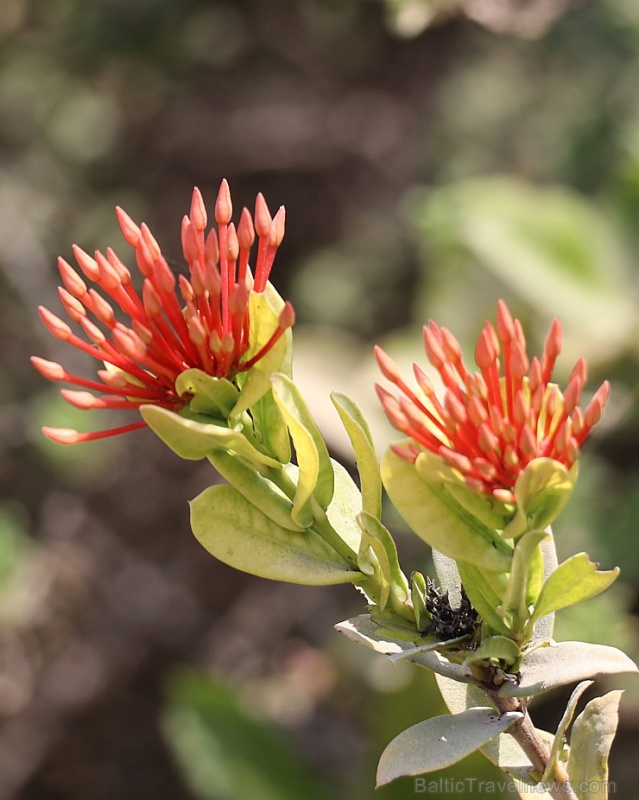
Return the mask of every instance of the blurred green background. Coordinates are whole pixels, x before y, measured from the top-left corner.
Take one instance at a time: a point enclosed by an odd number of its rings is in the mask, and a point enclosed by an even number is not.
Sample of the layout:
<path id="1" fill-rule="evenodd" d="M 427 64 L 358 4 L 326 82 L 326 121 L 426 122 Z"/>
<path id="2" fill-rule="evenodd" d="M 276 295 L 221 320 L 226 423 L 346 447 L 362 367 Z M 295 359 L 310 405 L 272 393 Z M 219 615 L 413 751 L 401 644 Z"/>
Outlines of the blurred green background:
<path id="1" fill-rule="evenodd" d="M 559 616 L 557 636 L 613 643 L 638 658 L 639 515 L 638 331 L 636 310 L 639 276 L 639 8 L 633 0 L 525 0 L 95 0 L 1 0 L 0 7 L 0 382 L 2 462 L 0 508 L 0 800 L 254 800 L 411 798 L 417 791 L 407 779 L 374 794 L 374 769 L 381 750 L 399 730 L 442 709 L 428 673 L 386 660 L 341 639 L 331 625 L 362 610 L 362 598 L 347 588 L 323 589 L 277 585 L 234 572 L 209 558 L 190 535 L 186 502 L 212 480 L 206 465 L 182 462 L 146 432 L 69 450 L 44 441 L 41 424 L 88 429 L 101 421 L 67 407 L 27 362 L 31 353 L 62 361 L 72 371 L 85 373 L 94 366 L 45 334 L 35 311 L 40 302 L 57 311 L 55 258 L 76 242 L 89 251 L 111 245 L 128 259 L 112 213 L 116 203 L 150 224 L 168 257 L 180 262 L 179 225 L 196 184 L 211 205 L 221 177 L 229 178 L 237 209 L 263 191 L 272 208 L 286 204 L 289 224 L 272 279 L 297 308 L 295 372 L 336 456 L 351 458 L 327 395 L 333 388 L 351 394 L 369 415 L 380 451 L 395 437 L 374 403 L 372 341 L 380 341 L 401 364 L 422 360 L 419 329 L 431 316 L 456 331 L 470 355 L 478 328 L 504 296 L 538 349 L 553 315 L 563 318 L 566 341 L 557 376 L 564 381 L 579 354 L 589 358 L 591 392 L 605 376 L 613 381 L 613 395 L 607 416 L 584 452 L 579 490 L 556 527 L 560 556 L 585 549 L 604 566 L 622 565 L 622 578 L 605 596 Z M 619 797 L 638 796 L 639 692 L 629 680 L 611 769 Z M 428 554 L 389 511 L 406 570 L 428 569 Z M 537 703 L 534 720 L 550 730 L 558 722 L 566 696 L 559 693 Z M 480 759 L 470 759 L 445 775 L 502 778 Z"/>

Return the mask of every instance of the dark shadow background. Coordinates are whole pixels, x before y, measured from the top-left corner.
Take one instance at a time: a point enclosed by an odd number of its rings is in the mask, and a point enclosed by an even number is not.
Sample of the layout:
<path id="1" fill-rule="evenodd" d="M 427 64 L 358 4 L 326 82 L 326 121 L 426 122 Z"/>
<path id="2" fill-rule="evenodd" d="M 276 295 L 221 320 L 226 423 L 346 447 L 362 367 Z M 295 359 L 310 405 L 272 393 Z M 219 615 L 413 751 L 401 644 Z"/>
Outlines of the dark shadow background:
<path id="1" fill-rule="evenodd" d="M 278 586 L 233 571 L 209 558 L 189 533 L 187 501 L 213 480 L 205 464 L 181 462 L 147 431 L 71 450 L 50 444 L 38 432 L 42 424 L 88 429 L 101 423 L 64 405 L 27 362 L 33 352 L 87 373 L 87 362 L 48 337 L 36 315 L 38 303 L 57 311 L 55 258 L 76 242 L 89 251 L 111 245 L 127 260 L 112 210 L 116 204 L 149 223 L 170 261 L 180 263 L 179 224 L 197 184 L 211 207 L 222 176 L 229 180 L 237 210 L 262 190 L 272 208 L 287 206 L 287 232 L 271 279 L 298 310 L 300 379 L 336 453 L 349 458 L 321 403 L 333 388 L 366 398 L 380 448 L 393 437 L 373 405 L 371 342 L 382 339 L 393 352 L 419 357 L 419 328 L 431 313 L 460 332 L 466 347 L 499 296 L 507 297 L 538 345 L 555 312 L 575 322 L 568 352 L 584 351 L 591 361 L 592 389 L 608 374 L 616 392 L 607 421 L 583 458 L 583 488 L 566 516 L 563 555 L 585 548 L 606 567 L 619 562 L 625 572 L 618 588 L 583 612 L 566 615 L 561 637 L 608 641 L 637 656 L 637 559 L 635 509 L 639 510 L 635 387 L 639 371 L 636 317 L 639 187 L 639 13 L 621 0 L 566 5 L 564 16 L 542 2 L 460 2 L 450 15 L 427 24 L 438 3 L 361 0 L 90 0 L 3 0 L 0 9 L 0 403 L 0 800 L 178 800 L 324 796 L 371 798 L 376 759 L 393 734 L 441 708 L 429 676 L 387 665 L 338 638 L 331 625 L 362 610 L 353 590 Z M 235 772 L 250 770 L 250 736 L 241 719 L 278 733 L 286 760 L 306 764 L 291 795 L 271 795 L 258 781 L 249 792 L 206 772 L 213 746 L 225 747 L 237 722 Z M 629 680 L 612 768 L 621 798 L 638 791 L 632 759 L 639 734 L 639 696 Z M 519 221 L 507 230 L 479 219 L 494 252 L 468 228 L 464 190 L 479 186 L 470 207 L 489 214 L 515 197 L 535 236 Z M 400 541 L 407 570 L 426 568 L 428 555 L 408 535 Z M 512 280 L 498 266 L 523 239 L 542 262 L 512 258 Z M 561 696 L 541 704 L 538 720 L 549 729 L 561 717 Z M 474 760 L 447 774 L 499 776 Z M 376 797 L 413 797 L 412 782 L 402 780 Z M 559 185 L 571 200 L 564 205 L 546 188 Z M 489 181 L 497 174 L 509 175 L 509 187 Z"/>

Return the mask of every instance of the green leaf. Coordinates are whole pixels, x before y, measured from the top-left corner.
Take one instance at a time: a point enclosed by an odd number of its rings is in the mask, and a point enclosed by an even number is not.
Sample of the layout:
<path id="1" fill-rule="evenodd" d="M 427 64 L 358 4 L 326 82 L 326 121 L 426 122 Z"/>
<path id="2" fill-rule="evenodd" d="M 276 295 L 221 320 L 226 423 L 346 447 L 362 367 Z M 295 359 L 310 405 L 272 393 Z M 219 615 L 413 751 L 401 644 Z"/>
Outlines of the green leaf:
<path id="1" fill-rule="evenodd" d="M 533 622 L 547 614 L 592 598 L 610 586 L 619 574 L 619 568 L 605 571 L 596 570 L 598 565 L 590 561 L 587 553 L 580 553 L 571 557 L 561 564 L 547 579 L 542 588 L 532 618 Z"/>
<path id="2" fill-rule="evenodd" d="M 234 568 L 265 578 L 309 585 L 325 585 L 352 582 L 361 577 L 360 573 L 349 569 L 347 563 L 336 554 L 312 528 L 300 533 L 289 530 L 275 523 L 243 497 L 237 490 L 229 486 L 214 486 L 205 490 L 191 502 L 191 523 L 194 534 L 200 543 L 215 557 Z"/>
<path id="3" fill-rule="evenodd" d="M 300 753 L 271 726 L 257 720 L 246 711 L 246 699 L 219 679 L 190 671 L 183 671 L 172 675 L 167 687 L 167 702 L 162 714 L 162 730 L 193 797 L 202 800 L 285 800 L 330 800 L 335 794 L 303 761 Z"/>
<path id="4" fill-rule="evenodd" d="M 578 473 L 577 462 L 569 471 L 562 463 L 550 458 L 537 458 L 530 462 L 521 473 L 516 482 L 514 490 L 517 511 L 515 516 L 503 531 L 504 538 L 515 538 L 530 530 L 546 528 L 558 517 L 570 498 L 576 482 Z"/>
<path id="5" fill-rule="evenodd" d="M 579 800 L 608 800 L 608 762 L 609 754 L 618 724 L 618 706 L 623 692 L 615 689 L 602 697 L 596 698 L 589 702 L 572 727 L 570 753 L 568 763 L 568 771 L 571 783 Z"/>
<path id="6" fill-rule="evenodd" d="M 180 373 L 175 382 L 175 389 L 179 396 L 193 395 L 188 407 L 195 413 L 214 417 L 226 421 L 239 395 L 239 391 L 235 385 L 225 378 L 219 378 L 211 376 L 201 370 L 193 368 Z"/>
<path id="7" fill-rule="evenodd" d="M 277 486 L 273 481 L 268 479 L 271 470 L 266 470 L 266 477 L 259 473 L 254 465 L 249 465 L 239 457 L 220 450 L 209 454 L 208 459 L 221 476 L 243 496 L 249 503 L 257 508 L 271 520 L 286 529 L 299 532 L 306 530 L 294 522 L 292 518 L 293 503 Z M 273 477 L 277 477 L 280 471 L 273 470 Z"/>
<path id="8" fill-rule="evenodd" d="M 382 485 L 378 461 L 369 427 L 361 412 L 354 402 L 345 395 L 335 392 L 331 394 L 331 399 L 338 413 L 351 442 L 356 459 L 362 494 L 363 509 L 379 519 L 381 515 Z"/>
<path id="9" fill-rule="evenodd" d="M 310 505 L 311 498 L 315 499 L 322 509 L 326 509 L 332 499 L 334 488 L 333 470 L 326 445 L 297 387 L 289 378 L 281 374 L 275 374 L 271 379 L 274 398 L 288 426 L 295 449 L 300 473 L 294 504 L 293 519 L 303 527 L 309 526 L 312 516 Z"/>
<path id="10" fill-rule="evenodd" d="M 512 550 L 495 531 L 491 530 L 464 509 L 452 498 L 443 485 L 428 485 L 420 478 L 414 465 L 399 457 L 389 449 L 382 460 L 381 469 L 383 483 L 394 505 L 416 534 L 432 547 L 457 561 L 466 561 L 486 570 L 497 572 L 509 572 Z"/>
<path id="11" fill-rule="evenodd" d="M 594 683 L 591 679 L 580 683 L 573 691 L 570 697 L 554 738 L 551 748 L 548 763 L 541 781 L 547 783 L 551 783 L 553 779 L 555 768 L 558 763 L 566 745 L 566 732 L 572 720 L 579 700 L 583 694 Z"/>
<path id="12" fill-rule="evenodd" d="M 516 642 L 507 637 L 497 635 L 486 638 L 482 641 L 481 645 L 466 658 L 463 666 L 487 660 L 496 659 L 511 667 L 517 661 L 521 654 L 520 649 Z"/>
<path id="13" fill-rule="evenodd" d="M 538 647 L 524 655 L 521 666 L 521 680 L 519 685 L 508 683 L 503 685 L 499 691 L 500 695 L 510 697 L 520 697 L 538 694 L 555 687 L 584 680 L 604 674 L 638 673 L 639 670 L 632 660 L 617 648 L 603 645 L 567 641 Z"/>
<path id="14" fill-rule="evenodd" d="M 478 568 L 469 562 L 459 561 L 457 565 L 463 586 L 472 605 L 492 631 L 508 637 L 513 634 L 503 618 L 496 610 L 501 606 L 503 597 L 507 586 L 507 576 L 503 574 L 487 573 L 482 569 Z"/>
<path id="15" fill-rule="evenodd" d="M 151 429 L 180 457 L 191 460 L 198 460 L 206 457 L 215 450 L 225 450 L 243 457 L 258 464 L 280 468 L 280 463 L 260 451 L 246 438 L 243 432 L 230 429 L 224 426 L 192 420 L 163 408 L 149 405 L 140 407 L 140 413 Z"/>
<path id="16" fill-rule="evenodd" d="M 386 747 L 380 759 L 377 772 L 377 787 L 382 786 L 401 776 L 413 776 L 444 768 L 456 763 L 523 718 L 520 712 L 508 712 L 500 715 L 495 709 L 488 707 L 470 708 L 458 714 L 433 717 L 417 724 L 402 732 Z"/>
<path id="17" fill-rule="evenodd" d="M 395 543 L 391 535 L 378 519 L 366 511 L 362 511 L 358 516 L 357 520 L 362 532 L 362 537 L 358 557 L 358 565 L 364 574 L 372 574 L 366 569 L 372 564 L 368 556 L 369 548 L 374 553 L 376 562 L 379 568 L 379 583 L 381 591 L 378 603 L 383 612 L 390 600 L 392 609 L 401 615 L 405 617 L 407 607 L 406 602 L 409 596 L 409 589 L 407 580 L 399 565 L 397 550 Z"/>
<path id="18" fill-rule="evenodd" d="M 232 416 L 237 416 L 249 409 L 271 388 L 270 379 L 273 374 L 279 372 L 290 376 L 290 369 L 292 345 L 292 333 L 289 328 L 264 357 L 258 360 L 255 365 L 245 372 L 238 374 L 238 381 L 241 386 L 241 392 L 236 404 L 232 411 Z M 247 361 L 263 347 L 277 328 L 279 315 L 285 303 L 269 282 L 262 293 L 250 292 L 248 309 L 250 322 L 249 337 L 250 346 L 243 360 Z"/>

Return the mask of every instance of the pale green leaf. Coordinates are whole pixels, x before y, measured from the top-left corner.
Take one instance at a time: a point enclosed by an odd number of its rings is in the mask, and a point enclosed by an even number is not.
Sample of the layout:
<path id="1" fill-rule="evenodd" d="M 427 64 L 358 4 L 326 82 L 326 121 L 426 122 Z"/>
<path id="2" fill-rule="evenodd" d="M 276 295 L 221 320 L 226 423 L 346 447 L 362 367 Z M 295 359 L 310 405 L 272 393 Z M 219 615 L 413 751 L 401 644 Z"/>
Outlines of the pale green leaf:
<path id="1" fill-rule="evenodd" d="M 506 504 L 500 501 L 491 494 L 474 491 L 467 486 L 463 475 L 457 470 L 446 464 L 440 456 L 429 451 L 425 451 L 420 453 L 415 463 L 415 467 L 422 480 L 429 485 L 438 484 L 443 484 L 454 501 L 484 525 L 492 529 L 503 529 L 514 512 L 513 504 Z"/>
<path id="2" fill-rule="evenodd" d="M 419 476 L 414 466 L 389 449 L 382 459 L 381 470 L 383 483 L 395 507 L 417 535 L 432 547 L 458 561 L 463 560 L 474 564 L 479 568 L 496 572 L 509 572 L 512 550 L 495 531 L 488 528 L 459 505 L 448 493 L 443 485 L 427 485 Z"/>
<path id="3" fill-rule="evenodd" d="M 377 772 L 377 787 L 384 785 L 401 776 L 413 776 L 444 768 L 456 763 L 523 718 L 520 712 L 509 712 L 501 714 L 489 707 L 480 707 L 466 710 L 458 714 L 433 717 L 417 724 L 399 734 L 385 749 L 380 759 Z"/>
<path id="4" fill-rule="evenodd" d="M 300 474 L 294 505 L 293 516 L 296 522 L 304 527 L 308 525 L 312 516 L 309 505 L 313 497 L 322 509 L 326 509 L 332 499 L 334 488 L 333 470 L 326 445 L 298 389 L 290 379 L 282 374 L 275 374 L 271 379 L 274 398 L 288 426 L 295 448 Z"/>
<path id="5" fill-rule="evenodd" d="M 249 440 L 242 431 L 238 431 L 219 425 L 192 420 L 168 410 L 157 406 L 148 405 L 140 407 L 140 413 L 154 433 L 182 458 L 193 460 L 198 460 L 206 457 L 215 450 L 225 450 L 243 457 L 258 464 L 280 468 L 279 462 L 259 451 Z"/>
<path id="6" fill-rule="evenodd" d="M 552 688 L 606 674 L 635 673 L 639 671 L 633 661 L 621 651 L 616 648 L 604 645 L 568 641 L 538 647 L 525 655 L 521 665 L 521 680 L 519 685 L 508 683 L 503 685 L 499 691 L 501 696 L 518 697 L 538 694 Z"/>
<path id="7" fill-rule="evenodd" d="M 568 765 L 570 780 L 579 800 L 608 800 L 608 764 L 609 754 L 618 724 L 618 706 L 623 692 L 619 689 L 590 701 L 574 723 L 571 733 L 571 744 Z"/>
<path id="8" fill-rule="evenodd" d="M 369 427 L 361 412 L 354 402 L 345 395 L 335 392 L 330 397 L 338 413 L 351 442 L 355 456 L 361 486 L 363 509 L 379 519 L 381 515 L 382 485 L 378 461 Z"/>
<path id="9" fill-rule="evenodd" d="M 191 502 L 191 524 L 195 536 L 208 551 L 221 561 L 237 569 L 265 578 L 309 585 L 325 585 L 352 582 L 361 577 L 359 572 L 349 569 L 347 563 L 335 553 L 313 529 L 300 532 L 291 531 L 275 523 L 243 497 L 237 490 L 229 486 L 214 486 L 205 490 Z"/>
<path id="10" fill-rule="evenodd" d="M 334 475 L 334 493 L 326 512 L 329 523 L 343 541 L 348 545 L 355 555 L 359 550 L 361 538 L 361 530 L 356 518 L 362 509 L 362 497 L 359 490 L 346 469 L 337 461 L 331 459 Z"/>
<path id="11" fill-rule="evenodd" d="M 591 562 L 586 553 L 580 553 L 571 557 L 564 562 L 548 577 L 543 586 L 536 605 L 532 619 L 536 620 L 545 615 L 558 610 L 592 598 L 610 586 L 619 574 L 619 568 L 605 571 L 597 571 L 597 564 Z"/>

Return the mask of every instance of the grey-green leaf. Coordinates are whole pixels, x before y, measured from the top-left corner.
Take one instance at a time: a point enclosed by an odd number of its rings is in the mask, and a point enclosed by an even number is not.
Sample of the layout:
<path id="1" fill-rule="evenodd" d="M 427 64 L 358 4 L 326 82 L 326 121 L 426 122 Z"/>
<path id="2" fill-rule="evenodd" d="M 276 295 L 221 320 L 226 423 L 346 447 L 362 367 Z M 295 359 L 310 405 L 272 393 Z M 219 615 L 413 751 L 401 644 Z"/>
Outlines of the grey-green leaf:
<path id="1" fill-rule="evenodd" d="M 572 693 L 556 732 L 552 745 L 546 769 L 542 777 L 542 781 L 550 783 L 556 766 L 566 743 L 566 733 L 568 728 L 572 721 L 579 700 L 585 691 L 594 684 L 592 680 L 588 680 L 579 683 Z"/>
<path id="2" fill-rule="evenodd" d="M 503 685 L 498 693 L 503 696 L 518 697 L 538 694 L 554 687 L 580 681 L 603 674 L 635 673 L 639 671 L 634 662 L 620 650 L 610 646 L 571 641 L 568 641 L 536 648 L 523 657 L 521 669 L 521 681 L 519 685 L 508 683 Z"/>
<path id="3" fill-rule="evenodd" d="M 618 720 L 618 706 L 623 692 L 615 689 L 602 697 L 596 698 L 589 702 L 572 727 L 570 756 L 568 762 L 568 772 L 572 786 L 580 800 L 608 800 L 608 759 L 610 750 L 616 731 Z"/>
<path id="4" fill-rule="evenodd" d="M 535 779 L 531 775 L 532 766 L 528 757 L 514 738 L 505 732 L 481 747 L 481 752 L 492 762 L 513 778 L 519 795 L 526 800 L 530 797 L 534 786 L 534 800 L 551 800 L 551 795 L 540 790 Z M 487 697 L 481 688 L 471 684 L 462 684 L 436 673 L 435 678 L 445 703 L 452 713 L 458 713 L 468 708 L 485 705 Z M 536 729 L 539 736 L 549 748 L 553 740 L 553 735 L 545 731 Z"/>
<path id="5" fill-rule="evenodd" d="M 469 670 L 446 659 L 437 652 L 430 649 L 430 645 L 420 646 L 415 646 L 414 642 L 394 638 L 385 634 L 367 613 L 338 624 L 334 628 L 351 640 L 364 645 L 380 653 L 388 655 L 391 661 L 404 659 L 437 673 L 458 681 L 468 683 L 476 683 L 475 678 Z"/>
<path id="6" fill-rule="evenodd" d="M 433 717 L 417 724 L 402 732 L 386 747 L 380 759 L 377 774 L 377 787 L 382 786 L 399 777 L 417 775 L 448 767 L 470 754 L 523 718 L 521 713 L 511 711 L 501 715 L 495 709 L 488 707 L 479 707 L 466 710 L 458 714 Z"/>

